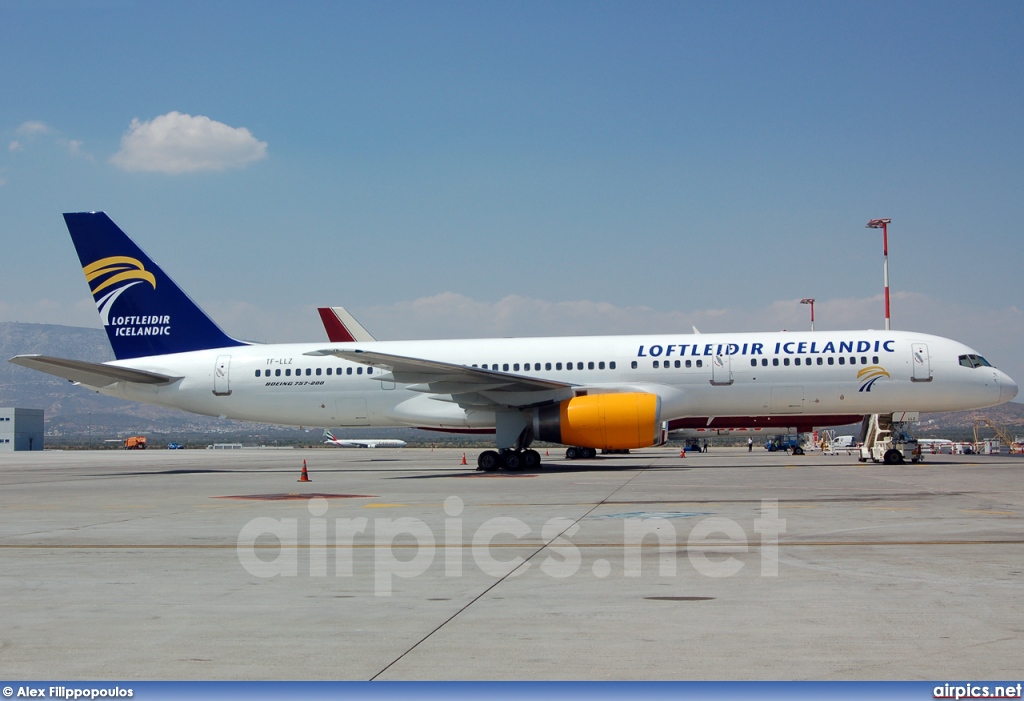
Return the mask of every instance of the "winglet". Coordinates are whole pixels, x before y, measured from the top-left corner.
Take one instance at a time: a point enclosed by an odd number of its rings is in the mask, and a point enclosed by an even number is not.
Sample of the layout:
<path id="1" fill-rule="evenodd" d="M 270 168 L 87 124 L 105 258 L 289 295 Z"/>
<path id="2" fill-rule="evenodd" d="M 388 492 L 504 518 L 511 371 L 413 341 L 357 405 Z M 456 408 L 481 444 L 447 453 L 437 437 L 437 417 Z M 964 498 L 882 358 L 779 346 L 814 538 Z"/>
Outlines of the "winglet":
<path id="1" fill-rule="evenodd" d="M 328 336 L 330 342 L 372 342 L 377 340 L 366 331 L 352 315 L 343 307 L 317 308 Z"/>

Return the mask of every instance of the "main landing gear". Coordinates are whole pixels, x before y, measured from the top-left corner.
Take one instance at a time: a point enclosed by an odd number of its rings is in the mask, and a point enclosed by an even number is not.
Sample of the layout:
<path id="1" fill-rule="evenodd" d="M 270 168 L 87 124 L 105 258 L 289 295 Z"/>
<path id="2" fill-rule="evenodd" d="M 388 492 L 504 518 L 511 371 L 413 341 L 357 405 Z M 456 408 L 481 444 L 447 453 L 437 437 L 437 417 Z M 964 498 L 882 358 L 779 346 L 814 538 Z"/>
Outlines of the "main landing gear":
<path id="1" fill-rule="evenodd" d="M 478 457 L 478 470 L 489 472 L 495 471 L 503 467 L 510 471 L 519 471 L 539 467 L 541 463 L 541 457 L 538 451 L 531 449 L 524 450 L 506 449 L 500 452 L 492 450 L 483 451 Z"/>
<path id="2" fill-rule="evenodd" d="M 594 459 L 597 455 L 597 450 L 593 448 L 581 447 L 570 447 L 566 449 L 565 457 L 569 460 L 582 459 Z"/>

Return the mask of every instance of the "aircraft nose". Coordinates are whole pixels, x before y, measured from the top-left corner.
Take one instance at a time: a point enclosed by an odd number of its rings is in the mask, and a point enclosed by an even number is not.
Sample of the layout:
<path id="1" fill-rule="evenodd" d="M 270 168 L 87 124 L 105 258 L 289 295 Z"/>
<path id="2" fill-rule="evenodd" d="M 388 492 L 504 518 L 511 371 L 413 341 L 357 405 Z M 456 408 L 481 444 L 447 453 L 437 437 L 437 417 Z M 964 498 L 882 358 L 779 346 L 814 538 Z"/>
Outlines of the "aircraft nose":
<path id="1" fill-rule="evenodd" d="M 1000 403 L 1004 403 L 1010 401 L 1016 397 L 1018 393 L 1018 385 L 1009 376 L 1004 373 L 1000 372 L 998 379 L 1000 390 Z"/>

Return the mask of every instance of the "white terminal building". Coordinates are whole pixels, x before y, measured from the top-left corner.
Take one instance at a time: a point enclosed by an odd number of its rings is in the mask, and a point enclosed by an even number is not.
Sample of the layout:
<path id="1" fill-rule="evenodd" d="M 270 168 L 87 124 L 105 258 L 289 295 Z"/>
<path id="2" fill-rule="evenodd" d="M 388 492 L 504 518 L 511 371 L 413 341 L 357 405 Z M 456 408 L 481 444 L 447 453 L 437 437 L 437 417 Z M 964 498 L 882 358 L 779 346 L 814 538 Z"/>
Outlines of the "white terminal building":
<path id="1" fill-rule="evenodd" d="M 10 408 L 0 408 L 0 452 L 7 452 L 36 450 L 40 451 L 44 449 L 44 411 L 40 409 Z"/>

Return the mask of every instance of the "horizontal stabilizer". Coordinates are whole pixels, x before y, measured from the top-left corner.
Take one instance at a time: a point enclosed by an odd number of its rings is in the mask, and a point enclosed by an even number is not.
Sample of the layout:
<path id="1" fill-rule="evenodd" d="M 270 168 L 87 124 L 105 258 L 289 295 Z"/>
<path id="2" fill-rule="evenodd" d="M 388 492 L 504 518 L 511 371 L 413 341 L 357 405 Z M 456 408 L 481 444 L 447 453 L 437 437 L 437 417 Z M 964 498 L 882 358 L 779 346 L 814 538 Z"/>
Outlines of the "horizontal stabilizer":
<path id="1" fill-rule="evenodd" d="M 21 355 L 13 357 L 8 362 L 93 387 L 105 387 L 116 382 L 133 382 L 143 384 L 168 384 L 182 378 L 145 371 L 97 363 L 59 358 L 41 355 Z"/>

